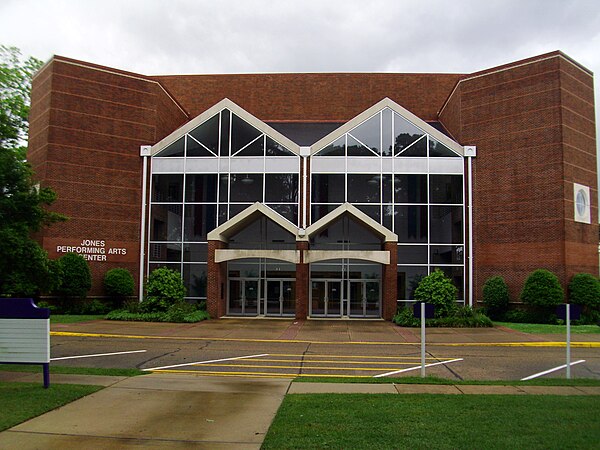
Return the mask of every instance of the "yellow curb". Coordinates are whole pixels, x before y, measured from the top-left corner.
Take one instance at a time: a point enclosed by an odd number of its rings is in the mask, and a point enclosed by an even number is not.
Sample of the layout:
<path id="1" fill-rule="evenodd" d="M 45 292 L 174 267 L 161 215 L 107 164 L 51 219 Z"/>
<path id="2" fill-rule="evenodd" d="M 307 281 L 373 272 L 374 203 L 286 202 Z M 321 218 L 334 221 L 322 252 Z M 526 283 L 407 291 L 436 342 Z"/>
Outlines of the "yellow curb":
<path id="1" fill-rule="evenodd" d="M 50 331 L 50 336 L 79 337 L 96 337 L 105 338 L 138 339 L 175 340 L 198 341 L 250 342 L 275 343 L 295 343 L 333 345 L 379 345 L 410 346 L 419 345 L 419 342 L 366 342 L 362 341 L 350 342 L 297 340 L 231 338 L 168 336 L 121 335 L 117 334 Z M 566 347 L 566 342 L 517 342 L 495 343 L 477 343 L 473 342 L 465 343 L 443 343 L 427 342 L 428 346 L 471 347 Z M 571 348 L 600 348 L 600 342 L 571 342 Z"/>

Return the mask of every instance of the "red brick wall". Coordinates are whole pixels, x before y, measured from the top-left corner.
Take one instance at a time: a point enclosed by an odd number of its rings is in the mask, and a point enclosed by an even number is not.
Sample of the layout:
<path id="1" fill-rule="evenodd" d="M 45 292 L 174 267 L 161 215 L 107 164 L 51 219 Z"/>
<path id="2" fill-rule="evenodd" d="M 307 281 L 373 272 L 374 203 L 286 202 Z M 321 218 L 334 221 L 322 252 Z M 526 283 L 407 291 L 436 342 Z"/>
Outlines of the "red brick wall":
<path id="1" fill-rule="evenodd" d="M 489 276 L 502 275 L 508 282 L 512 299 L 517 301 L 525 278 L 533 269 L 546 268 L 556 273 L 565 287 L 572 274 L 582 269 L 598 274 L 598 257 L 597 196 L 592 84 L 589 74 L 558 53 L 536 58 L 489 70 L 462 80 L 442 111 L 441 120 L 454 136 L 459 136 L 461 144 L 477 146 L 477 156 L 474 160 L 474 292 L 476 301 L 481 299 L 482 285 Z M 573 219 L 573 201 L 572 180 L 591 186 L 593 193 L 593 225 L 574 224 Z"/>
<path id="2" fill-rule="evenodd" d="M 69 221 L 55 225 L 41 233 L 42 242 L 51 257 L 57 257 L 56 245 L 61 238 L 68 246 L 84 239 L 94 239 L 115 242 L 127 250 L 127 259 L 107 255 L 107 262 L 90 261 L 93 278 L 93 288 L 89 295 L 102 295 L 102 282 L 105 272 L 112 267 L 124 267 L 131 271 L 137 281 L 139 270 L 139 249 L 141 206 L 141 178 L 142 160 L 139 155 L 139 145 L 152 144 L 165 134 L 183 123 L 187 117 L 155 82 L 123 73 L 56 57 L 33 80 L 29 158 L 40 181 L 57 191 L 58 199 L 51 209 L 69 215 Z"/>
<path id="3" fill-rule="evenodd" d="M 347 121 L 387 96 L 424 120 L 437 120 L 437 114 L 443 103 L 461 75 L 453 74 L 374 74 L 342 73 L 311 73 L 307 74 L 184 75 L 152 77 L 164 85 L 194 118 L 224 98 L 228 98 L 263 121 L 287 120 L 292 121 Z"/>

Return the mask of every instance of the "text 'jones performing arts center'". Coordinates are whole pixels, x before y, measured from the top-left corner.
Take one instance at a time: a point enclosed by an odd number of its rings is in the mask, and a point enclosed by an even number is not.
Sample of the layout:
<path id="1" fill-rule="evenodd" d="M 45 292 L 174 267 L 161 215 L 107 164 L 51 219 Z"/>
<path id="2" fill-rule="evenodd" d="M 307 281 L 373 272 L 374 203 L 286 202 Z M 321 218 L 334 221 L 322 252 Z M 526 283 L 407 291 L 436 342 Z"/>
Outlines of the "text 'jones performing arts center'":
<path id="1" fill-rule="evenodd" d="M 181 273 L 190 299 L 205 299 L 212 317 L 226 316 L 392 318 L 398 304 L 411 302 L 419 280 L 438 267 L 457 285 L 460 303 L 473 304 L 480 299 L 483 282 L 492 275 L 504 275 L 515 298 L 527 274 L 542 267 L 556 272 L 564 286 L 575 272 L 598 273 L 598 216 L 593 78 L 591 72 L 558 51 L 470 74 L 333 73 L 145 76 L 56 56 L 47 63 L 33 80 L 28 158 L 42 184 L 51 186 L 59 195 L 53 208 L 71 219 L 44 230 L 40 238 L 52 258 L 73 250 L 87 257 L 95 280 L 91 295 L 102 295 L 103 274 L 112 267 L 129 268 L 138 282 L 156 267 L 166 266 Z"/>

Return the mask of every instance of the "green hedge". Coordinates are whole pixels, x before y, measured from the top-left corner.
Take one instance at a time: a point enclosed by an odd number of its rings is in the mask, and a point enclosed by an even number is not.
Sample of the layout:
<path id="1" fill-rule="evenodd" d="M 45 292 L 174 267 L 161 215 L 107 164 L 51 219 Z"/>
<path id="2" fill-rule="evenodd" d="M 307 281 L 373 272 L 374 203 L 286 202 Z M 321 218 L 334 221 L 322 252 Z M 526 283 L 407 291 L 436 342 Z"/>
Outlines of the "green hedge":
<path id="1" fill-rule="evenodd" d="M 433 319 L 426 319 L 426 327 L 433 327 L 471 328 L 492 327 L 493 323 L 486 315 L 467 306 L 455 306 L 453 313 L 445 317 L 437 317 Z M 406 307 L 400 309 L 394 317 L 393 322 L 400 326 L 407 327 L 420 327 L 420 319 L 414 317 L 412 307 Z"/>

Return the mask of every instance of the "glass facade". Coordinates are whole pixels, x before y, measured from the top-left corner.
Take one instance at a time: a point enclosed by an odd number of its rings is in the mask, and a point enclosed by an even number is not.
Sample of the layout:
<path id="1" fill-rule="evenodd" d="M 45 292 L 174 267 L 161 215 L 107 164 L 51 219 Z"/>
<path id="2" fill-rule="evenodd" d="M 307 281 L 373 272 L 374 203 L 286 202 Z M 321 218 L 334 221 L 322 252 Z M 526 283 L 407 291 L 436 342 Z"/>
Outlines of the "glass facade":
<path id="1" fill-rule="evenodd" d="M 409 302 L 414 300 L 414 290 L 422 277 L 439 267 L 451 277 L 459 289 L 459 301 L 464 301 L 464 246 L 465 242 L 464 209 L 464 173 L 462 157 L 432 136 L 391 109 L 385 108 L 321 149 L 311 159 L 311 223 L 315 222 L 344 202 L 349 202 L 398 236 L 398 302 Z"/>
<path id="2" fill-rule="evenodd" d="M 307 187 L 307 227 L 347 202 L 398 236 L 397 286 L 399 302 L 411 302 L 420 279 L 439 266 L 459 288 L 460 301 L 464 301 L 465 281 L 465 246 L 464 173 L 462 157 L 427 131 L 428 127 L 412 123 L 392 108 L 386 107 L 320 148 L 313 148 L 308 159 L 310 169 L 304 182 L 299 150 L 286 148 L 255 120 L 224 107 L 153 155 L 149 219 L 148 272 L 163 265 L 180 272 L 190 299 L 206 299 L 208 274 L 208 234 L 256 202 L 266 205 L 296 228 L 301 227 L 303 186 Z M 345 214 L 310 236 L 308 249 L 318 251 L 353 252 L 351 257 L 313 261 L 310 266 L 308 313 L 316 317 L 381 317 L 383 264 L 355 256 L 361 252 L 382 252 L 382 237 L 360 221 Z M 295 264 L 271 258 L 241 258 L 227 261 L 226 310 L 229 315 L 291 316 L 295 314 L 297 285 Z M 258 251 L 295 250 L 297 236 L 265 216 L 246 223 L 230 237 L 226 248 Z"/>

